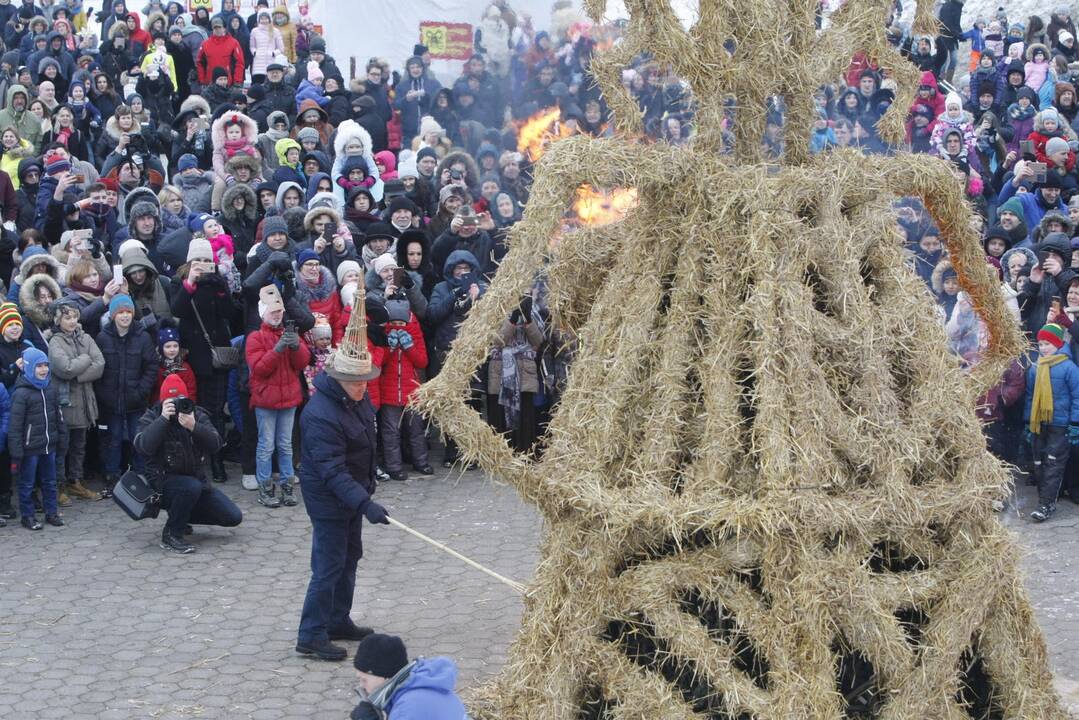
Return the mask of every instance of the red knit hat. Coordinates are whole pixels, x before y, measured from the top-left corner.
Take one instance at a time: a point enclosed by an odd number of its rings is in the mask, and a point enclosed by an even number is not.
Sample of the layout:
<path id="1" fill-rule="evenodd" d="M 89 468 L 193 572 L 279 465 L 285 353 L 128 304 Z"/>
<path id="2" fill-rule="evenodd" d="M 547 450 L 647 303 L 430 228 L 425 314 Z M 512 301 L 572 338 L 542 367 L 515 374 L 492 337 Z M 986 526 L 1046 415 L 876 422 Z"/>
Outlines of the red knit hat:
<path id="1" fill-rule="evenodd" d="M 177 374 L 170 374 L 164 380 L 161 387 L 159 400 L 163 402 L 170 399 L 174 399 L 180 397 L 187 397 L 187 390 L 186 385 L 181 377 Z"/>
<path id="2" fill-rule="evenodd" d="M 1065 343 L 1064 334 L 1064 329 L 1060 325 L 1053 323 L 1045 325 L 1037 334 L 1037 341 L 1047 341 L 1059 350 Z"/>
<path id="3" fill-rule="evenodd" d="M 118 181 L 114 178 L 110 177 L 101 177 L 99 180 L 100 183 L 105 186 L 107 190 L 114 192 L 119 192 L 119 185 Z"/>

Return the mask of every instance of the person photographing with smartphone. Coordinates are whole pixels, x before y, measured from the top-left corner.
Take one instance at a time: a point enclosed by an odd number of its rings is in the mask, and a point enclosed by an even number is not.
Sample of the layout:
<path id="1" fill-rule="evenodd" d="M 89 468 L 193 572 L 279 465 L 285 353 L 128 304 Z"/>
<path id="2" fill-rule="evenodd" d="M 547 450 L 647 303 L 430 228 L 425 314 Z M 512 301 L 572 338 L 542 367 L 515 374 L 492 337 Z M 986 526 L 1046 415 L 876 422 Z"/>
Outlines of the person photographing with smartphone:
<path id="1" fill-rule="evenodd" d="M 1071 282 L 1076 276 L 1076 272 L 1070 267 L 1071 253 L 1070 239 L 1065 233 L 1052 232 L 1047 234 L 1037 246 L 1038 263 L 1031 267 L 1029 280 L 1018 294 L 1017 299 L 1024 325 L 1031 336 L 1035 335 L 1047 321 L 1055 298 L 1059 299 L 1067 295 Z"/>
<path id="2" fill-rule="evenodd" d="M 148 481 L 161 496 L 161 507 L 167 511 L 168 518 L 162 531 L 161 548 L 180 554 L 194 553 L 196 548 L 184 539 L 192 530 L 190 526 L 195 524 L 234 527 L 242 522 L 242 512 L 229 498 L 206 481 L 204 467 L 206 457 L 216 455 L 222 444 L 221 437 L 215 429 L 208 413 L 188 398 L 185 384 L 178 375 L 169 375 L 162 384 L 159 401 L 142 414 L 134 441 L 135 449 L 145 459 L 145 473 Z"/>

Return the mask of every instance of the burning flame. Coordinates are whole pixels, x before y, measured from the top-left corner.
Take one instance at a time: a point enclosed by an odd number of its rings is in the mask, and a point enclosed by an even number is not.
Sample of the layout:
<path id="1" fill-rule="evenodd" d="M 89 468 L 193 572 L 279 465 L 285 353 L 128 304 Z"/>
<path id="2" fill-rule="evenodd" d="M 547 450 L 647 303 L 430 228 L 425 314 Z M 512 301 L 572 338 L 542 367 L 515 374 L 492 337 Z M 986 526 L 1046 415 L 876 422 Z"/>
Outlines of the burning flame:
<path id="1" fill-rule="evenodd" d="M 518 133 L 518 150 L 527 155 L 532 162 L 537 162 L 544 154 L 551 143 L 573 135 L 575 131 L 559 121 L 560 115 L 560 109 L 555 107 L 543 110 L 533 115 L 520 126 Z"/>
<path id="2" fill-rule="evenodd" d="M 582 224 L 590 226 L 601 226 L 620 221 L 638 204 L 638 197 L 636 189 L 617 188 L 607 191 L 598 191 L 590 185 L 585 184 L 578 188 L 573 208 L 575 214 Z"/>

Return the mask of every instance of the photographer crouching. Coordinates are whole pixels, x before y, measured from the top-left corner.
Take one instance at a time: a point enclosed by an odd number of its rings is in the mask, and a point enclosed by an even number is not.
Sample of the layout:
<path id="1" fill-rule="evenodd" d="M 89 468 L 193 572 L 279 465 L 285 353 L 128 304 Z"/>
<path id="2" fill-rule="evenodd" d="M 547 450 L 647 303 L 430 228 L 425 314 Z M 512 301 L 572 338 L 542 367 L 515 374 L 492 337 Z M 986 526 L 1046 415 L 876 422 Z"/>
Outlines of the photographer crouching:
<path id="1" fill-rule="evenodd" d="M 168 512 L 168 519 L 162 531 L 161 547 L 183 555 L 196 551 L 183 537 L 191 532 L 190 525 L 195 524 L 235 527 L 242 521 L 242 512 L 227 496 L 207 482 L 203 468 L 207 456 L 211 456 L 220 449 L 222 442 L 207 412 L 186 396 L 187 389 L 179 375 L 169 375 L 162 384 L 159 402 L 147 410 L 140 420 L 134 443 L 137 452 L 144 456 L 146 477 L 157 492 L 161 493 L 161 507 Z"/>

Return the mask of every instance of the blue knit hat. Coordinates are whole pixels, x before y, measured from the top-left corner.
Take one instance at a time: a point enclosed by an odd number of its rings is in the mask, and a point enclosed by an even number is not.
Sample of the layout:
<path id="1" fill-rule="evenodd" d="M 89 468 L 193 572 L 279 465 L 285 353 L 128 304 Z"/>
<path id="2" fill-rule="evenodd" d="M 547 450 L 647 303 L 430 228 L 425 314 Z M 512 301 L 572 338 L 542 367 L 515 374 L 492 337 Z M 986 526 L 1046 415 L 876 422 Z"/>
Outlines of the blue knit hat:
<path id="1" fill-rule="evenodd" d="M 159 329 L 157 337 L 157 344 L 160 351 L 167 342 L 180 342 L 180 336 L 177 328 L 170 326 L 164 326 Z"/>
<path id="2" fill-rule="evenodd" d="M 193 154 L 185 153 L 177 160 L 177 165 L 179 172 L 183 172 L 189 169 L 198 168 L 198 163 L 197 159 Z"/>
<path id="3" fill-rule="evenodd" d="M 108 307 L 110 317 L 115 317 L 118 311 L 126 309 L 133 313 L 135 312 L 135 306 L 130 296 L 123 294 L 119 294 L 114 296 Z"/>
<path id="4" fill-rule="evenodd" d="M 298 254 L 297 261 L 297 267 L 302 267 L 307 261 L 314 260 L 321 263 L 321 260 L 318 254 L 311 249 L 304 249 Z"/>
<path id="5" fill-rule="evenodd" d="M 212 215 L 205 213 L 191 214 L 187 223 L 188 230 L 193 233 L 202 232 L 206 221 L 213 219 Z"/>

